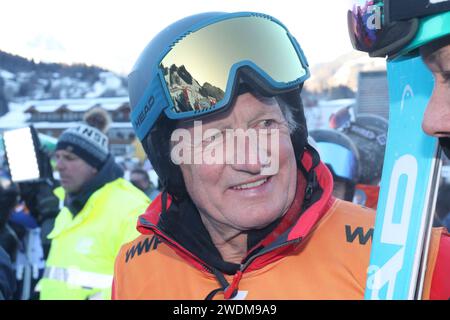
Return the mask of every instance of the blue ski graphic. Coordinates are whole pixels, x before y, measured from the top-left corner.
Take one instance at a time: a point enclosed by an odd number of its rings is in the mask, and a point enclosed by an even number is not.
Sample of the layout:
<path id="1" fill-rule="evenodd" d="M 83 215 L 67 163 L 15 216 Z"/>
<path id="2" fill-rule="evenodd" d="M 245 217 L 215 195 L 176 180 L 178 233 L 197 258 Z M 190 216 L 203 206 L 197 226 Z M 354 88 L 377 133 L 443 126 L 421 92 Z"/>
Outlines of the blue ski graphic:
<path id="1" fill-rule="evenodd" d="M 440 168 L 438 145 L 437 139 L 425 135 L 421 126 L 424 112 L 432 92 L 434 81 L 432 75 L 423 63 L 421 57 L 416 57 L 388 62 L 388 73 L 390 104 L 390 112 L 388 136 L 372 248 L 365 294 L 365 299 L 421 299 L 421 283 L 423 279 L 422 256 L 426 257 L 429 235 L 430 223 L 435 203 L 436 183 Z"/>

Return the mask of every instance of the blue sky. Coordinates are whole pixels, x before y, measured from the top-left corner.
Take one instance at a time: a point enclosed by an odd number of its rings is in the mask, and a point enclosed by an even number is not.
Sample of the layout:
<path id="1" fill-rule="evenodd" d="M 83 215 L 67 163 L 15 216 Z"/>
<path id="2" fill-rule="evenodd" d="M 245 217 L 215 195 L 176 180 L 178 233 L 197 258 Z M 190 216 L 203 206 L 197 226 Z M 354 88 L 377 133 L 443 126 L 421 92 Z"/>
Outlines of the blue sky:
<path id="1" fill-rule="evenodd" d="M 255 11 L 270 14 L 283 22 L 299 41 L 309 60 L 311 65 L 332 60 L 336 57 L 352 50 L 347 34 L 346 15 L 348 0 L 190 0 L 164 0 L 160 1 L 146 0 L 4 0 L 1 6 L 0 33 L 0 49 L 12 53 L 35 59 L 36 61 L 95 64 L 125 75 L 129 72 L 140 52 L 154 35 L 169 24 L 187 15 L 208 11 Z"/>

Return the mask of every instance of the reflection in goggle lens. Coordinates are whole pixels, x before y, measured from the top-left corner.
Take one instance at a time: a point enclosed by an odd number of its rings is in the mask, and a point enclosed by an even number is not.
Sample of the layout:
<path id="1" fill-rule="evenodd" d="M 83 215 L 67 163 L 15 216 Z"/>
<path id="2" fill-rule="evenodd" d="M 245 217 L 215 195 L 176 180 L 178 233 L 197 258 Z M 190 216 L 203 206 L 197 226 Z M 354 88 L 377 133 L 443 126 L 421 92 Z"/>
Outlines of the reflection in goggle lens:
<path id="1" fill-rule="evenodd" d="M 349 31 L 351 35 L 353 45 L 356 49 L 367 52 L 372 51 L 379 39 L 382 30 L 384 2 L 383 1 L 377 0 L 370 0 L 366 1 L 355 1 L 352 8 L 348 13 L 348 17 Z"/>
<path id="2" fill-rule="evenodd" d="M 160 66 L 173 103 L 172 112 L 177 113 L 208 109 L 219 103 L 224 99 L 227 88 L 229 74 L 233 65 L 240 62 L 246 64 L 253 63 L 276 82 L 286 84 L 297 80 L 307 74 L 306 68 L 302 63 L 301 59 L 286 30 L 279 24 L 264 17 L 251 16 L 228 19 L 205 27 L 187 35 L 176 43 L 176 44 L 163 59 Z"/>

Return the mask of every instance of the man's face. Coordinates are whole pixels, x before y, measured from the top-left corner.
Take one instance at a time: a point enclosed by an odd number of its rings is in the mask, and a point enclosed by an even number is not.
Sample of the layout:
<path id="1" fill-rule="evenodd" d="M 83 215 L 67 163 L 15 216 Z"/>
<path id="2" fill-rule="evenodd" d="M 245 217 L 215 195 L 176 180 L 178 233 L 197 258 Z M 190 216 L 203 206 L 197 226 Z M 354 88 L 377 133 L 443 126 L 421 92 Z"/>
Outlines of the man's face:
<path id="1" fill-rule="evenodd" d="M 188 192 L 199 210 L 203 218 L 223 228 L 230 228 L 234 230 L 246 230 L 263 228 L 284 214 L 293 202 L 296 190 L 297 170 L 294 152 L 287 123 L 276 100 L 272 98 L 257 98 L 248 92 L 238 97 L 235 103 L 226 113 L 213 115 L 202 122 L 202 131 L 215 128 L 222 132 L 232 129 L 253 130 L 260 132 L 267 130 L 276 129 L 279 135 L 275 144 L 269 144 L 263 152 L 270 157 L 277 154 L 279 170 L 269 175 L 263 175 L 264 166 L 268 163 L 261 157 L 257 157 L 258 161 L 247 161 L 251 158 L 249 153 L 255 149 L 249 146 L 249 140 L 247 140 L 243 149 L 234 145 L 230 152 L 226 152 L 228 142 L 225 138 L 222 146 L 227 157 L 236 160 L 236 156 L 246 153 L 245 161 L 242 165 L 238 161 L 225 162 L 225 164 L 180 164 L 181 169 Z M 207 149 L 211 139 L 201 140 L 201 145 Z M 191 124 L 184 127 L 193 135 L 195 127 Z"/>
<path id="2" fill-rule="evenodd" d="M 444 137 L 450 137 L 450 44 L 430 54 L 426 55 L 422 54 L 424 61 L 433 74 L 435 79 L 435 85 L 433 93 L 425 112 L 422 125 L 423 129 L 427 134 L 441 138 Z"/>
<path id="3" fill-rule="evenodd" d="M 97 170 L 93 167 L 88 164 L 82 159 L 73 153 L 65 150 L 59 150 L 55 152 L 56 160 L 56 167 L 59 172 L 62 186 L 66 192 L 71 193 L 77 193 L 81 190 L 85 183 L 92 179 L 97 172 Z"/>
<path id="4" fill-rule="evenodd" d="M 150 186 L 149 183 L 148 179 L 143 175 L 139 173 L 131 173 L 130 177 L 130 181 L 138 188 L 143 191 L 147 190 L 149 187 Z"/>

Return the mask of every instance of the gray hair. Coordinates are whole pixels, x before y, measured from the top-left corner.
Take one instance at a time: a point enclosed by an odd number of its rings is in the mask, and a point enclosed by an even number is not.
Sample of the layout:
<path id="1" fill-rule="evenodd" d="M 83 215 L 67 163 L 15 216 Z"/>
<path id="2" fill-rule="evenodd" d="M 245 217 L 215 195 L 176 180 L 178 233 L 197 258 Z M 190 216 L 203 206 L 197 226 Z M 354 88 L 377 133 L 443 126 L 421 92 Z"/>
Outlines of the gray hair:
<path id="1" fill-rule="evenodd" d="M 302 128 L 303 126 L 302 124 L 298 123 L 294 117 L 291 107 L 284 99 L 277 97 L 276 98 L 276 99 L 280 107 L 281 111 L 287 122 L 289 131 L 291 134 L 298 129 Z"/>

